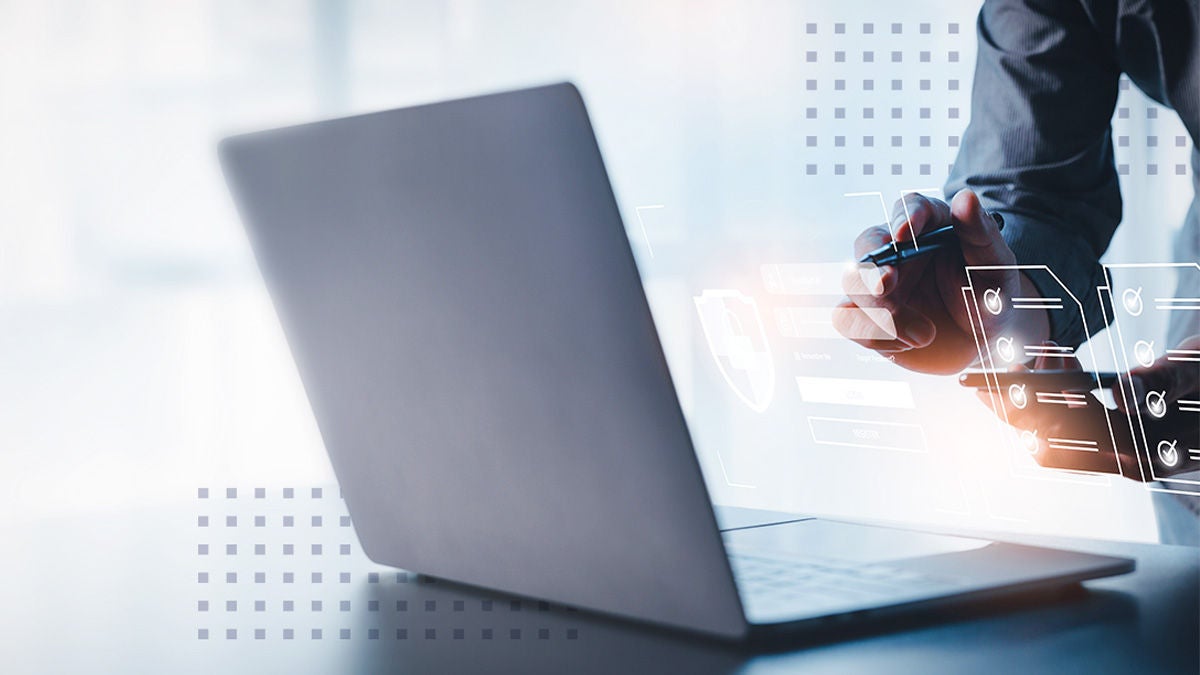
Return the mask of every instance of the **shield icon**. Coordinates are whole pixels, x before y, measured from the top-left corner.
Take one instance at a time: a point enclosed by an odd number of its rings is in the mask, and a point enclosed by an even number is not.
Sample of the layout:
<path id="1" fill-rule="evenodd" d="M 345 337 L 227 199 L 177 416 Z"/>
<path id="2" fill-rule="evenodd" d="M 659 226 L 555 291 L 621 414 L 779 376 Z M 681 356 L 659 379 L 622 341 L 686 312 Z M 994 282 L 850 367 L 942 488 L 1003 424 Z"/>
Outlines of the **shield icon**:
<path id="1" fill-rule="evenodd" d="M 756 412 L 763 413 L 772 401 L 775 389 L 775 371 L 764 325 L 755 300 L 739 291 L 727 289 L 709 289 L 694 298 L 703 331 L 712 355 L 724 379 L 744 403 Z"/>

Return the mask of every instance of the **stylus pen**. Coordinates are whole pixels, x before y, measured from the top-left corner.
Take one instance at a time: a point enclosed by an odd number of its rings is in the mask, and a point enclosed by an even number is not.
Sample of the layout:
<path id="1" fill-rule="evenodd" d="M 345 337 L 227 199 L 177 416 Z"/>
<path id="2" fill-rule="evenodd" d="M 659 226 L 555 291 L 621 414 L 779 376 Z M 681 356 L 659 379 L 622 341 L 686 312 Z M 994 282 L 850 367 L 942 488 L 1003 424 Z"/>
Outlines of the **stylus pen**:
<path id="1" fill-rule="evenodd" d="M 951 224 L 923 234 L 913 240 L 894 242 L 881 247 L 863 256 L 859 262 L 872 264 L 876 266 L 897 266 L 916 257 L 932 253 L 947 247 L 957 245 L 957 237 Z M 1001 214 L 994 212 L 989 213 L 1001 231 L 1004 226 L 1004 220 Z"/>

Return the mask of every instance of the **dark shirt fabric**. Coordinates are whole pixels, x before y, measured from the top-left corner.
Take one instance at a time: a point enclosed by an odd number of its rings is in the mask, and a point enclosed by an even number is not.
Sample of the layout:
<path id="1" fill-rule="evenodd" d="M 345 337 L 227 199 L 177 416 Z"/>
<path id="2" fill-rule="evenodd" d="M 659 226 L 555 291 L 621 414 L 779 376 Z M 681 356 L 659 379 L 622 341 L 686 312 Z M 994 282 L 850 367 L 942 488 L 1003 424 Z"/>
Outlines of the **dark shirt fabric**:
<path id="1" fill-rule="evenodd" d="M 1088 328 L 1095 332 L 1106 324 L 1095 287 L 1105 284 L 1099 262 L 1123 216 L 1110 127 L 1122 72 L 1153 100 L 1175 109 L 1191 137 L 1193 178 L 1200 167 L 1200 31 L 1200 0 L 985 0 L 978 19 L 978 54 L 973 86 L 971 120 L 944 192 L 949 196 L 966 186 L 978 192 L 986 209 L 1002 212 L 1006 222 L 1004 236 L 1021 264 L 1048 266 L 1083 306 Z M 1076 347 L 1088 337 L 1078 314 L 1051 317 L 1051 338 L 1061 345 Z M 1193 206 L 1180 236 L 1193 239 L 1200 235 L 1198 196 L 1193 196 Z M 1044 296 L 1062 296 L 1059 288 L 1038 288 Z M 1044 276 L 1030 275 L 1035 284 L 1049 283 Z"/>

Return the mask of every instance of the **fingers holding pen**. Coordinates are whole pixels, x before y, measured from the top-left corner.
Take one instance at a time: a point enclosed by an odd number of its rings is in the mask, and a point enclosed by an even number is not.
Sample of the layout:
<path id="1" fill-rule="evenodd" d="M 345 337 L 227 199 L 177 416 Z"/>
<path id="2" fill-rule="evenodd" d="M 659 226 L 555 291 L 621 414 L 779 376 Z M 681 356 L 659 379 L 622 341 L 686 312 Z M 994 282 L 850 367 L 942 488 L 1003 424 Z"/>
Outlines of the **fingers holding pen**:
<path id="1" fill-rule="evenodd" d="M 932 199 L 915 192 L 906 194 L 893 205 L 890 223 L 886 226 L 877 226 L 866 230 L 855 240 L 855 258 L 860 258 L 890 244 L 914 239 L 925 232 L 950 224 L 952 216 L 950 206 L 941 200 Z M 887 296 L 900 286 L 901 271 L 895 266 L 888 265 L 877 268 L 874 272 L 876 284 L 867 284 L 873 296 Z M 925 267 L 927 261 L 919 260 L 903 275 L 914 279 L 919 276 L 919 270 Z"/>
<path id="2" fill-rule="evenodd" d="M 928 347 L 933 341 L 937 333 L 935 323 L 911 301 L 911 293 L 897 286 L 899 279 L 895 267 L 877 267 L 866 264 L 860 264 L 847 269 L 843 276 L 842 285 L 848 299 L 840 304 L 834 311 L 834 326 L 844 336 L 870 349 L 891 352 Z"/>
<path id="3" fill-rule="evenodd" d="M 978 197 L 972 190 L 963 189 L 955 195 L 949 207 L 950 219 L 954 226 L 964 261 L 967 265 L 1010 265 L 1016 262 L 1015 255 L 1003 239 L 1000 226 L 995 217 L 984 209 Z"/>
<path id="4" fill-rule="evenodd" d="M 932 199 L 921 194 L 913 192 L 906 194 L 893 205 L 892 216 L 893 231 L 897 241 L 913 239 L 924 232 L 950 224 L 952 220 L 951 206 L 939 199 Z"/>
<path id="5" fill-rule="evenodd" d="M 866 298 L 872 306 L 892 307 L 908 303 L 913 291 L 921 279 L 930 260 L 926 258 L 916 258 L 902 268 L 892 265 L 877 265 L 867 262 L 857 263 L 848 267 L 843 274 L 842 285 L 844 291 L 850 298 Z M 890 235 L 881 225 L 863 232 L 856 241 L 855 250 L 861 259 L 863 251 L 870 252 L 891 243 Z"/>
<path id="6" fill-rule="evenodd" d="M 877 266 L 866 263 L 861 263 L 847 270 L 842 280 L 844 289 L 848 296 L 867 295 L 881 298 L 896 289 L 898 278 L 898 270 L 890 266 Z M 890 231 L 886 227 L 879 225 L 864 230 L 854 241 L 854 254 L 856 259 L 860 259 L 872 252 L 893 242 Z"/>
<path id="7" fill-rule="evenodd" d="M 842 286 L 848 298 L 834 311 L 834 326 L 844 336 L 867 348 L 884 353 L 893 353 L 926 347 L 933 343 L 937 330 L 935 322 L 920 309 L 923 305 L 918 301 L 930 258 L 912 258 L 902 269 L 898 265 L 860 263 L 846 269 L 842 279 Z M 911 239 L 926 231 L 949 224 L 950 207 L 943 202 L 910 192 L 894 205 L 890 224 L 867 228 L 854 241 L 854 256 L 860 260 L 900 241 Z"/>
<path id="8" fill-rule="evenodd" d="M 931 344 L 936 334 L 936 327 L 926 316 L 909 307 L 887 308 L 870 306 L 847 300 L 839 304 L 833 311 L 833 324 L 836 330 L 845 337 L 869 349 L 890 353 L 922 348 Z"/>

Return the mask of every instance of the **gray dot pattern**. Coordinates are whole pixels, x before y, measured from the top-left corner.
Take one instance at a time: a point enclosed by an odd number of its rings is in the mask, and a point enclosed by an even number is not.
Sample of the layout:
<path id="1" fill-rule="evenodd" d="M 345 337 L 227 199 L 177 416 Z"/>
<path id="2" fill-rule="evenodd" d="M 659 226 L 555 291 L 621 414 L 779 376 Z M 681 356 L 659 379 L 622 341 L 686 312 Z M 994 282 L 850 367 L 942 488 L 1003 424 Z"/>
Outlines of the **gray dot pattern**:
<path id="1" fill-rule="evenodd" d="M 854 123 L 862 128 L 885 129 L 892 143 L 876 142 L 876 134 L 863 135 L 857 148 L 842 135 L 805 136 L 802 147 L 814 160 L 803 163 L 804 176 L 888 176 L 919 179 L 918 183 L 940 182 L 951 169 L 962 131 L 969 120 L 971 75 L 973 67 L 974 30 L 957 22 L 895 22 L 833 23 L 805 22 L 798 40 L 804 47 L 797 52 L 806 75 L 797 83 L 816 105 L 804 106 L 800 112 L 803 119 L 828 128 Z M 1133 139 L 1124 134 L 1116 137 L 1119 175 L 1188 176 L 1189 139 L 1173 130 L 1166 135 L 1151 134 Z M 1122 77 L 1114 124 L 1118 129 L 1132 121 L 1150 123 L 1174 115 L 1134 90 L 1128 78 Z M 921 97 L 887 99 L 872 95 L 877 91 L 915 91 L 932 93 L 941 106 L 923 105 Z M 930 149 L 923 153 L 894 153 L 880 160 L 878 149 L 887 147 L 898 149 L 917 147 Z M 845 161 L 845 153 L 828 153 L 829 148 L 860 150 L 867 161 Z M 914 36 L 933 35 L 949 48 L 934 49 Z M 862 79 L 863 64 L 869 64 L 874 77 Z M 1137 164 L 1121 155 L 1136 154 Z"/>
<path id="2" fill-rule="evenodd" d="M 359 549 L 345 505 L 337 488 L 206 488 L 197 488 L 196 545 L 196 638 L 201 641 L 270 640 L 523 640 L 579 639 L 578 628 L 516 627 L 504 625 L 510 617 L 559 609 L 549 603 L 523 600 L 434 600 L 381 602 L 368 591 L 390 587 L 436 585 L 437 580 L 404 571 L 374 566 Z M 494 613 L 497 625 L 487 628 L 447 627 L 445 619 L 474 612 Z M 369 621 L 363 626 L 363 609 Z"/>

